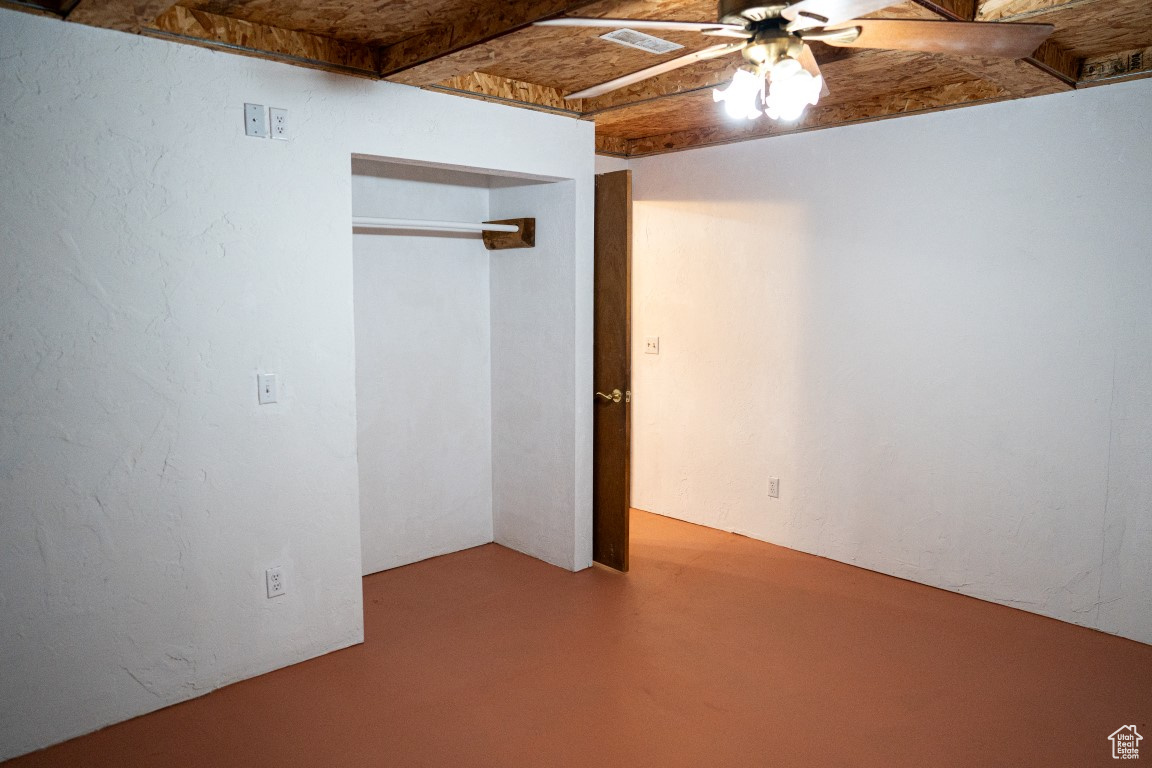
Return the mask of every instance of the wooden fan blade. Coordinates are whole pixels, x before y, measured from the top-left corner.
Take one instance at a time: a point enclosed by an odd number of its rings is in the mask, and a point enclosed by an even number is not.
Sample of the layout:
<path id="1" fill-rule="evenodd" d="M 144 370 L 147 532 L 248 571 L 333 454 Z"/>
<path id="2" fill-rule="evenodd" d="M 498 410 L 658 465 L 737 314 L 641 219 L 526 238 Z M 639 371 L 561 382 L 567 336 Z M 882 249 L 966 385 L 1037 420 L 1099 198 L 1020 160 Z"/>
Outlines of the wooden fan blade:
<path id="1" fill-rule="evenodd" d="M 781 14 L 789 23 L 786 28 L 790 32 L 839 24 L 883 9 L 895 4 L 901 0 L 802 0 L 786 7 Z"/>
<path id="2" fill-rule="evenodd" d="M 649 78 L 667 72 L 701 61 L 718 57 L 743 50 L 748 43 L 716 45 L 690 54 L 666 61 L 662 63 L 565 96 L 566 99 L 591 98 Z"/>
<path id="3" fill-rule="evenodd" d="M 803 68 L 815 77 L 821 78 L 821 86 L 820 99 L 828 96 L 830 92 L 820 70 L 819 66 L 809 45 L 805 44 L 797 60 Z"/>
<path id="4" fill-rule="evenodd" d="M 707 34 L 719 34 L 723 31 L 739 32 L 741 37 L 749 37 L 743 26 L 712 22 L 661 21 L 651 20 L 562 17 L 535 22 L 534 26 L 585 27 L 586 28 L 610 28 L 614 29 L 627 28 L 638 30 L 656 30 L 701 32 Z"/>
<path id="5" fill-rule="evenodd" d="M 908 50 L 963 55 L 1000 57 L 1018 59 L 1031 55 L 1055 28 L 1048 24 L 865 19 L 858 19 L 847 26 L 860 28 L 860 35 L 854 40 L 847 42 L 830 37 L 823 42 L 835 46 Z"/>

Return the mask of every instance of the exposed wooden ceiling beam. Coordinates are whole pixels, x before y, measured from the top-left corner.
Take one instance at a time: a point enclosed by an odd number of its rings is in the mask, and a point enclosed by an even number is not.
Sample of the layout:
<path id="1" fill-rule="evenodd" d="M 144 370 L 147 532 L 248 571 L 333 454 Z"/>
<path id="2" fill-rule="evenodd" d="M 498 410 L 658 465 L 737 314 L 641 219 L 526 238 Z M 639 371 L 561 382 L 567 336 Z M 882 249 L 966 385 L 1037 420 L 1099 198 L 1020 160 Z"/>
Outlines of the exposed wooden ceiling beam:
<path id="1" fill-rule="evenodd" d="M 938 111 L 967 105 L 1011 98 L 1002 88 L 983 80 L 973 80 L 888 95 L 851 103 L 812 108 L 798 123 L 782 124 L 767 120 L 710 127 L 629 140 L 627 156 L 634 157 L 798 132 L 855 123 L 866 122 L 902 115 Z"/>
<path id="2" fill-rule="evenodd" d="M 1148 47 L 1100 56 L 1086 58 L 1082 64 L 1081 85 L 1098 85 L 1108 82 L 1115 82 L 1152 76 L 1152 47 Z"/>
<path id="3" fill-rule="evenodd" d="M 1079 78 L 1082 59 L 1053 41 L 1049 40 L 1043 43 L 1032 56 L 1025 60 L 1033 65 L 1070 84 L 1074 84 Z"/>
<path id="4" fill-rule="evenodd" d="M 459 76 L 483 69 L 497 61 L 499 57 L 498 44 L 487 42 L 478 44 L 431 61 L 385 76 L 391 82 L 420 87 L 432 86 Z M 379 55 L 377 68 L 380 72 L 387 65 Z"/>
<path id="5" fill-rule="evenodd" d="M 983 0 L 977 9 L 975 19 L 979 21 L 992 21 L 1010 19 L 1082 4 L 1094 0 Z"/>
<path id="6" fill-rule="evenodd" d="M 64 0 L 0 0 L 0 8 L 6 8 L 36 15 L 48 16 L 58 18 L 64 16 L 69 8 L 64 4 Z"/>
<path id="7" fill-rule="evenodd" d="M 426 90 L 441 91 L 473 98 L 573 116 L 582 116 L 582 100 L 565 100 L 563 90 L 478 72 L 452 78 L 432 86 L 428 86 Z"/>
<path id="8" fill-rule="evenodd" d="M 576 11 L 593 3 L 588 0 L 528 0 L 514 3 L 491 0 L 465 14 L 454 18 L 448 23 L 431 31 L 380 49 L 378 60 L 378 70 L 383 77 L 413 85 L 431 85 L 454 76 L 462 75 L 475 70 L 468 57 L 461 58 L 457 67 L 449 71 L 442 62 L 443 58 L 506 35 L 540 20 Z M 420 67 L 438 59 L 439 67 Z M 403 73 L 403 78 L 395 77 Z"/>
<path id="9" fill-rule="evenodd" d="M 918 4 L 932 11 L 942 18 L 954 20 L 971 21 L 975 19 L 977 11 L 977 0 L 915 0 Z"/>
<path id="10" fill-rule="evenodd" d="M 1072 90 L 1073 85 L 1026 60 L 1011 60 L 999 58 L 956 57 L 955 64 L 973 75 L 989 81 L 1009 92 L 1013 97 L 1020 98 L 1049 94 Z"/>
<path id="11" fill-rule="evenodd" d="M 598 135 L 595 138 L 595 148 L 597 154 L 624 157 L 628 157 L 630 140 L 614 137 Z"/>
<path id="12" fill-rule="evenodd" d="M 64 17 L 69 21 L 94 26 L 137 33 L 171 7 L 175 5 L 175 0 L 79 0 Z"/>
<path id="13" fill-rule="evenodd" d="M 373 51 L 368 46 L 330 39 L 325 37 L 248 22 L 220 15 L 174 6 L 140 29 L 143 34 L 253 56 L 329 71 L 368 77 L 376 77 Z"/>

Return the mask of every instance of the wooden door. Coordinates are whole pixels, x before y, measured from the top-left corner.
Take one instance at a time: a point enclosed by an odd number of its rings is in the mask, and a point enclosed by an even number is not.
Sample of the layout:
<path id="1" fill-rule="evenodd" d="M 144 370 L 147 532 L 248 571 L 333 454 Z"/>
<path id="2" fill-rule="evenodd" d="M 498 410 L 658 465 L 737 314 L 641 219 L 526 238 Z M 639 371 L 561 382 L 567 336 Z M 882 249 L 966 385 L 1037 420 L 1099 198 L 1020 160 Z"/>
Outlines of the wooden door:
<path id="1" fill-rule="evenodd" d="M 595 561 L 621 571 L 628 571 L 630 423 L 630 285 L 631 257 L 631 171 L 621 171 L 595 176 L 595 299 L 594 368 L 594 496 L 593 556 Z"/>

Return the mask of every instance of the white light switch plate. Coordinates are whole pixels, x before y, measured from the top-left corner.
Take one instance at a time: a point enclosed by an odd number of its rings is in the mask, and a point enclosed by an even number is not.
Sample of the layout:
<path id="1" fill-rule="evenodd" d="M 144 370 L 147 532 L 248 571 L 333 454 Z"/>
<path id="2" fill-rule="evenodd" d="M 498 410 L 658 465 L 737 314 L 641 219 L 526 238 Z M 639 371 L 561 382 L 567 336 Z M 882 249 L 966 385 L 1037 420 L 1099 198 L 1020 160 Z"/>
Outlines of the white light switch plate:
<path id="1" fill-rule="evenodd" d="M 278 399 L 278 393 L 277 378 L 275 374 L 258 374 L 258 392 L 260 404 L 267 404 L 276 403 Z"/>
<path id="2" fill-rule="evenodd" d="M 646 337 L 645 344 L 645 354 L 659 354 L 659 337 Z"/>

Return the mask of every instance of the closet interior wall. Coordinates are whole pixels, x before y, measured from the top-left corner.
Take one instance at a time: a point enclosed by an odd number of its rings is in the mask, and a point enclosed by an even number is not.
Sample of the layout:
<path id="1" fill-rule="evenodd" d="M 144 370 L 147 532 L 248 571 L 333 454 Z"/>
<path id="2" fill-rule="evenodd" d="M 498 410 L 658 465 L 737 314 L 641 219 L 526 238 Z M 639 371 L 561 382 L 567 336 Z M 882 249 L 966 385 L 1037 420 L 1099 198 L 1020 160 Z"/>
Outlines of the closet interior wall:
<path id="1" fill-rule="evenodd" d="M 353 231 L 354 297 L 356 337 L 357 430 L 361 518 L 362 571 L 366 574 L 492 541 L 489 256 L 478 234 L 397 230 L 385 232 Z M 364 216 L 475 221 L 487 219 L 488 187 L 484 176 L 420 166 L 353 160 L 353 215 Z"/>

